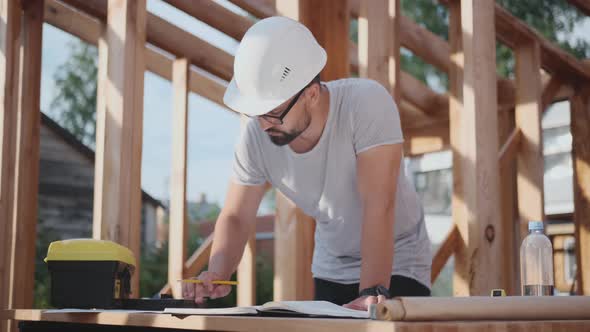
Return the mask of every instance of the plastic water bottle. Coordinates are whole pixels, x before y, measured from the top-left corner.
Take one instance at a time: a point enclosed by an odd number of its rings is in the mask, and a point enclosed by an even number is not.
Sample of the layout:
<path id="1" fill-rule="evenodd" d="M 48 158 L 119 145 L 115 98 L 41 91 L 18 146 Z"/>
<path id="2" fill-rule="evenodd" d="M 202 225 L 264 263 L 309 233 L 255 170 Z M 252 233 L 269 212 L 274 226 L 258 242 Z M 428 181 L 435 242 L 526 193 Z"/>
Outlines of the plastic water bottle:
<path id="1" fill-rule="evenodd" d="M 553 273 L 553 254 L 552 245 L 548 237 L 543 233 L 544 227 L 542 221 L 530 221 L 528 225 L 529 234 L 523 241 L 520 250 L 520 259 L 521 275 L 522 295 L 527 296 L 540 296 L 553 295 L 554 284 Z"/>

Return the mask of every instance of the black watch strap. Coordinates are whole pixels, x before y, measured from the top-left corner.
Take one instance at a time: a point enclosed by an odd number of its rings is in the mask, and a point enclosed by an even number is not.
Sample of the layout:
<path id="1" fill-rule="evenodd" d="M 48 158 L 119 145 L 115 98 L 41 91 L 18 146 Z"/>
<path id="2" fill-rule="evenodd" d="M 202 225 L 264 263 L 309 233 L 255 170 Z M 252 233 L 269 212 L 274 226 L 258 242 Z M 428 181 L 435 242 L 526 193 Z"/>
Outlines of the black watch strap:
<path id="1" fill-rule="evenodd" d="M 391 298 L 391 296 L 388 289 L 385 287 L 381 285 L 377 285 L 372 287 L 366 288 L 360 291 L 359 293 L 359 297 L 366 296 L 377 296 L 382 295 L 389 299 Z"/>

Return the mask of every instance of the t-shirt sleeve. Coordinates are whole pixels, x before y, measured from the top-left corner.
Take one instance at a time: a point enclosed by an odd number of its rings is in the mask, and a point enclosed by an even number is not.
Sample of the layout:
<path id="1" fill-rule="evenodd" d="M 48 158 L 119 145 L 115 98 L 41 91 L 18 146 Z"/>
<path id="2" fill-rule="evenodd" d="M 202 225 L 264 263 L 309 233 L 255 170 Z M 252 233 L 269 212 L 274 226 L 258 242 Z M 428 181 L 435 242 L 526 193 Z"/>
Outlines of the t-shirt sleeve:
<path id="1" fill-rule="evenodd" d="M 235 183 L 243 185 L 262 185 L 267 181 L 264 170 L 259 146 L 257 143 L 256 135 L 254 126 L 258 124 L 249 121 L 243 128 L 241 132 L 240 138 L 237 143 L 235 148 L 231 179 Z"/>
<path id="2" fill-rule="evenodd" d="M 358 104 L 351 110 L 352 134 L 355 153 L 358 154 L 371 148 L 382 145 L 400 143 L 404 141 L 400 121 L 398 109 L 393 99 L 387 90 L 380 83 L 373 81 L 367 81 L 367 85 L 358 90 Z"/>

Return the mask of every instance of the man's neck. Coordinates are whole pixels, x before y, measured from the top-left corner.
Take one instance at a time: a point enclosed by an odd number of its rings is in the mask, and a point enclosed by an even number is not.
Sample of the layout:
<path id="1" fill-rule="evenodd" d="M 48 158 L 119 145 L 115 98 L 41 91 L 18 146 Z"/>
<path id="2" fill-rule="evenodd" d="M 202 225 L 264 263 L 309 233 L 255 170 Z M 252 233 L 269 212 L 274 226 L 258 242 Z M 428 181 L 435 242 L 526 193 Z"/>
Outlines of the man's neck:
<path id="1" fill-rule="evenodd" d="M 320 86 L 320 100 L 317 109 L 310 110 L 311 119 L 308 128 L 301 133 L 298 137 L 289 144 L 289 147 L 296 153 L 304 153 L 308 152 L 314 148 L 320 140 L 326 124 L 330 109 L 330 97 L 328 88 L 322 84 Z"/>

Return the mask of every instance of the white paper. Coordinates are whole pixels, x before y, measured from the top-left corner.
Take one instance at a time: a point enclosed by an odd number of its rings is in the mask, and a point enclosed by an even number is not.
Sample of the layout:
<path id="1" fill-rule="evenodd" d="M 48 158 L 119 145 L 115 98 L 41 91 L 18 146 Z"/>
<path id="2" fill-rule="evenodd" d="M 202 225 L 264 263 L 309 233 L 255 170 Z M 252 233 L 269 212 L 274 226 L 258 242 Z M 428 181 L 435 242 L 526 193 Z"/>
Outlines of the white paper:
<path id="1" fill-rule="evenodd" d="M 187 315 L 257 315 L 259 307 L 255 306 L 250 307 L 240 307 L 218 308 L 165 308 L 164 313 L 168 314 Z"/>
<path id="2" fill-rule="evenodd" d="M 288 310 L 293 312 L 317 316 L 345 317 L 358 318 L 369 318 L 369 311 L 361 311 L 347 308 L 325 301 L 282 301 L 280 302 L 269 302 L 263 305 L 260 311 Z"/>

